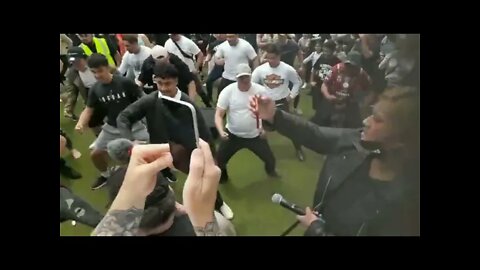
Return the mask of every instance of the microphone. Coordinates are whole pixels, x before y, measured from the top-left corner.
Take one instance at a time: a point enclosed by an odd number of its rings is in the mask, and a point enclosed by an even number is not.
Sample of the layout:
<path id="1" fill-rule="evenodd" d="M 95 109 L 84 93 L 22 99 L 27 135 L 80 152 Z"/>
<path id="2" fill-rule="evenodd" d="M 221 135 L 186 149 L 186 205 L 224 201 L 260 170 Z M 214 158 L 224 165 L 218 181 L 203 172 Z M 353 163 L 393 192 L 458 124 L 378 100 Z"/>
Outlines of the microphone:
<path id="1" fill-rule="evenodd" d="M 306 214 L 304 210 L 296 205 L 289 202 L 284 199 L 283 196 L 277 193 L 275 193 L 272 197 L 272 202 L 278 204 L 279 204 L 283 207 L 297 214 L 298 215 L 304 215 Z"/>
<path id="2" fill-rule="evenodd" d="M 134 145 L 132 144 L 134 143 L 129 140 L 124 138 L 121 138 L 110 141 L 107 145 L 107 151 L 109 156 L 115 161 L 119 162 L 124 163 L 124 164 L 129 162 L 131 151 Z"/>

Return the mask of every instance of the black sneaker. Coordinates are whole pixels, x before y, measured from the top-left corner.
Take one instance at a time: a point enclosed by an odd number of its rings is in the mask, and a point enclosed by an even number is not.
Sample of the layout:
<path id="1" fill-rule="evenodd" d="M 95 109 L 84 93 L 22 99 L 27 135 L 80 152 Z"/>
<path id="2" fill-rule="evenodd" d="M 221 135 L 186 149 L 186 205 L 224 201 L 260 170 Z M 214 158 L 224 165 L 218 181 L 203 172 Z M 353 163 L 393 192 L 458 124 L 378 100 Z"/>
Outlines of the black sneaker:
<path id="1" fill-rule="evenodd" d="M 96 181 L 95 181 L 91 187 L 92 190 L 96 190 L 106 185 L 107 183 L 107 178 L 103 177 L 104 176 L 99 176 Z"/>
<path id="2" fill-rule="evenodd" d="M 82 175 L 78 172 L 72 168 L 66 165 L 60 167 L 60 174 L 61 174 L 66 177 L 72 179 L 78 179 L 82 177 Z"/>
<path id="3" fill-rule="evenodd" d="M 299 160 L 303 162 L 304 160 L 305 162 L 305 157 L 303 151 L 300 149 L 296 151 L 296 155 L 298 159 Z"/>
<path id="4" fill-rule="evenodd" d="M 269 177 L 277 179 L 279 179 L 282 177 L 275 171 L 274 171 L 270 173 L 267 173 Z"/>
<path id="5" fill-rule="evenodd" d="M 78 117 L 76 115 L 72 114 L 73 115 L 65 115 L 65 119 L 66 118 L 70 119 L 76 122 L 77 120 L 78 122 Z"/>

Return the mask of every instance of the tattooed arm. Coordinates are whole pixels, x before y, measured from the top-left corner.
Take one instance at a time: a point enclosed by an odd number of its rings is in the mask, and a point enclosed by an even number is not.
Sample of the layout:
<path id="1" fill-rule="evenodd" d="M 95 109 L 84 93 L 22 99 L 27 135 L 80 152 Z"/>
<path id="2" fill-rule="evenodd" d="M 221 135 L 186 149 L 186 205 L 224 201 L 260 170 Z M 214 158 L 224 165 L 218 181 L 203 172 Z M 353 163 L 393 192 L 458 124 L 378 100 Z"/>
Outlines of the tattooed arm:
<path id="1" fill-rule="evenodd" d="M 146 196 L 144 192 L 141 192 L 132 185 L 124 182 L 128 179 L 126 177 L 115 199 L 106 215 L 93 231 L 92 236 L 133 236 L 137 235 L 140 222 L 143 215 Z M 130 168 L 130 164 L 129 166 L 128 171 Z"/>
<path id="2" fill-rule="evenodd" d="M 138 230 L 143 214 L 146 197 L 152 192 L 155 186 L 158 172 L 172 164 L 172 158 L 170 153 L 168 144 L 153 144 L 149 145 L 136 145 L 132 150 L 130 161 L 123 183 L 116 198 L 113 202 L 108 212 L 92 233 L 92 236 L 132 236 L 139 235 Z"/>
<path id="3" fill-rule="evenodd" d="M 217 221 L 214 216 L 213 221 L 209 222 L 207 222 L 205 226 L 195 226 L 194 224 L 194 229 L 197 236 L 223 236 L 223 235 L 220 231 L 219 226 Z"/>
<path id="4" fill-rule="evenodd" d="M 110 210 L 105 216 L 95 229 L 92 234 L 92 236 L 134 236 L 138 235 L 138 230 L 141 219 L 143 215 L 143 209 L 138 209 L 134 207 L 126 210 Z"/>
<path id="5" fill-rule="evenodd" d="M 214 208 L 219 182 L 221 171 L 215 164 L 209 145 L 204 141 L 200 139 L 199 147 L 192 152 L 191 156 L 189 173 L 184 185 L 183 192 L 183 201 L 186 211 L 193 226 L 197 236 L 221 236 L 218 224 L 214 214 Z"/>

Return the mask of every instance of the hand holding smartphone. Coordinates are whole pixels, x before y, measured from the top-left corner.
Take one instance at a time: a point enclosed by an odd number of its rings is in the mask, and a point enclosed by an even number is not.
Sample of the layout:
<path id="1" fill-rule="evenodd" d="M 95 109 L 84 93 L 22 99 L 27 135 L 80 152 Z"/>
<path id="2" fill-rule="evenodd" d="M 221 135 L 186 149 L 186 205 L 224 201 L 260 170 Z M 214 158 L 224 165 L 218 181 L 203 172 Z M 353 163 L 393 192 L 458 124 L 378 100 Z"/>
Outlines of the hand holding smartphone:
<path id="1" fill-rule="evenodd" d="M 182 145 L 187 148 L 195 148 L 199 146 L 199 137 L 197 117 L 197 113 L 194 106 L 187 102 L 179 100 L 163 95 L 162 94 L 161 98 L 165 106 L 169 113 L 170 118 L 169 128 L 170 126 L 170 135 L 174 137 L 174 141 Z"/>

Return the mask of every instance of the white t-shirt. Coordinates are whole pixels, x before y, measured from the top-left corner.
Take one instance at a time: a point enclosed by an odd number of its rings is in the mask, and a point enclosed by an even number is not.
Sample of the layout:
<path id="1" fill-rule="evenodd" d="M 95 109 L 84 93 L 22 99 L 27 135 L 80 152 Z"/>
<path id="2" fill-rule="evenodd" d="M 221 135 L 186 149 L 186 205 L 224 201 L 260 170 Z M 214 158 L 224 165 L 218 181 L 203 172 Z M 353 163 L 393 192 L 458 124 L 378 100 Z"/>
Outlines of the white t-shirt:
<path id="1" fill-rule="evenodd" d="M 227 121 L 226 128 L 233 134 L 242 138 L 256 138 L 260 133 L 256 126 L 256 119 L 252 117 L 249 108 L 250 97 L 259 94 L 264 94 L 265 90 L 263 86 L 252 82 L 251 88 L 245 92 L 239 91 L 237 83 L 233 83 L 224 88 L 220 94 L 217 104 L 218 107 L 227 111 Z"/>
<path id="2" fill-rule="evenodd" d="M 216 52 L 215 57 L 221 59 L 223 58 L 225 60 L 224 71 L 222 75 L 223 78 L 233 81 L 236 81 L 237 65 L 243 63 L 248 64 L 249 60 L 253 60 L 257 55 L 252 45 L 243 39 L 239 38 L 239 40 L 236 46 L 230 46 L 228 40 L 219 45 Z"/>
<path id="3" fill-rule="evenodd" d="M 196 68 L 195 67 L 195 63 L 192 59 L 184 57 L 180 50 L 178 48 L 170 38 L 165 42 L 165 46 L 164 46 L 167 50 L 169 52 L 174 54 L 180 58 L 189 68 L 192 73 Z M 191 55 L 195 60 L 195 56 L 201 51 L 197 45 L 190 39 L 183 36 L 181 36 L 179 41 L 177 41 L 177 43 L 182 50 L 188 55 Z"/>
<path id="4" fill-rule="evenodd" d="M 132 54 L 127 51 L 126 51 L 124 55 L 123 54 L 122 62 L 118 70 L 121 74 L 123 74 L 128 71 L 133 71 L 133 73 L 135 77 L 135 79 L 138 79 L 139 73 L 140 75 L 142 65 L 145 59 L 149 57 L 151 53 L 151 49 L 147 47 L 143 46 L 140 46 L 140 51 L 136 54 Z"/>
<path id="5" fill-rule="evenodd" d="M 173 99 L 180 100 L 181 100 L 182 93 L 178 88 L 177 86 L 177 92 L 175 96 L 174 95 Z M 158 90 L 158 96 L 160 99 L 163 95 L 160 90 L 159 92 Z"/>
<path id="6" fill-rule="evenodd" d="M 265 63 L 259 66 L 253 71 L 252 76 L 252 82 L 260 84 L 265 86 L 266 94 L 269 97 L 273 100 L 279 100 L 285 98 L 289 95 L 294 99 L 299 93 L 299 89 L 302 83 L 302 81 L 294 68 L 284 62 L 280 62 L 278 66 L 274 68 L 270 67 L 269 63 Z M 289 82 L 293 82 L 293 85 L 291 92 L 288 86 L 289 86 Z"/>
<path id="7" fill-rule="evenodd" d="M 80 71 L 79 70 L 79 75 L 84 87 L 89 88 L 91 88 L 97 81 L 90 69 L 87 66 L 87 68 L 84 72 Z"/>

